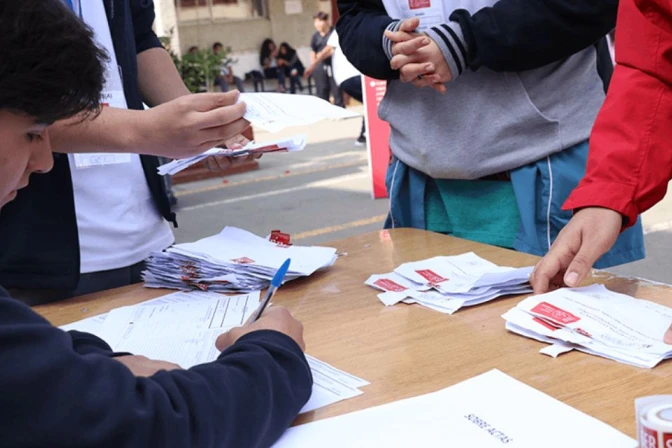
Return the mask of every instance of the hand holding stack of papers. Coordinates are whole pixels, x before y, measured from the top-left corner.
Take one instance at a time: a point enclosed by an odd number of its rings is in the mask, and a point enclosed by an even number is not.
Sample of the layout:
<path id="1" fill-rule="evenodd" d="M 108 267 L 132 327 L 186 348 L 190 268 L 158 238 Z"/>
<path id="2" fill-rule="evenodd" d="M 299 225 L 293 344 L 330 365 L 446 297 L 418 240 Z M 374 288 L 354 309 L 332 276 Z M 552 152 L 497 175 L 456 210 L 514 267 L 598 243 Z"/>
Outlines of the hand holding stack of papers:
<path id="1" fill-rule="evenodd" d="M 588 287 L 571 289 L 564 288 L 546 294 L 529 297 L 503 315 L 508 331 L 554 345 L 542 349 L 540 353 L 555 356 L 572 350 L 576 350 L 644 368 L 652 368 L 665 359 L 672 357 L 672 346 L 665 344 L 662 339 L 665 332 L 672 322 L 672 309 L 647 301 L 610 291 L 601 285 L 593 285 Z"/>
<path id="2" fill-rule="evenodd" d="M 244 118 L 255 126 L 270 132 L 277 132 L 285 128 L 310 125 L 322 120 L 337 120 L 357 117 L 361 115 L 341 107 L 336 106 L 327 101 L 312 95 L 291 95 L 276 93 L 241 93 L 239 101 L 246 103 L 247 108 Z"/>
<path id="3" fill-rule="evenodd" d="M 257 291 L 251 294 L 228 296 L 207 292 L 174 293 L 130 307 L 117 308 L 109 313 L 90 318 L 61 327 L 65 331 L 75 330 L 89 332 L 103 338 L 116 352 L 128 352 L 150 358 L 174 363 L 185 369 L 217 359 L 219 353 L 215 346 L 215 341 L 220 335 L 234 327 L 242 326 L 260 305 L 260 293 Z M 304 413 L 363 394 L 360 388 L 371 383 L 349 374 L 315 358 L 307 356 L 314 382 L 311 398 L 300 412 Z"/>
<path id="4" fill-rule="evenodd" d="M 455 256 L 436 257 L 420 261 L 402 264 L 392 273 L 371 276 L 365 283 L 384 292 L 377 297 L 388 307 L 401 302 L 409 304 L 416 303 L 443 313 L 452 314 L 463 306 L 471 306 L 483 303 L 502 296 L 528 293 L 532 291 L 528 283 L 533 267 L 518 268 L 502 267 L 483 259 L 472 253 Z"/>
<path id="5" fill-rule="evenodd" d="M 337 257 L 336 249 L 324 247 L 287 246 L 275 243 L 235 227 L 226 227 L 221 233 L 195 242 L 175 245 L 162 252 L 154 252 L 146 262 L 146 270 L 142 273 L 146 288 L 168 288 L 184 290 L 204 290 L 223 292 L 249 292 L 265 288 L 287 258 L 292 258 L 292 264 L 286 276 L 285 281 L 312 274 L 318 270 L 333 265 Z"/>
<path id="6" fill-rule="evenodd" d="M 301 151 L 306 147 L 307 138 L 304 134 L 286 139 L 268 142 L 259 143 L 251 142 L 241 149 L 235 150 L 220 148 L 213 148 L 200 155 L 184 159 L 175 160 L 158 167 L 158 173 L 163 176 L 176 174 L 185 169 L 209 157 L 216 156 L 239 157 L 264 154 L 272 152 L 288 152 Z"/>

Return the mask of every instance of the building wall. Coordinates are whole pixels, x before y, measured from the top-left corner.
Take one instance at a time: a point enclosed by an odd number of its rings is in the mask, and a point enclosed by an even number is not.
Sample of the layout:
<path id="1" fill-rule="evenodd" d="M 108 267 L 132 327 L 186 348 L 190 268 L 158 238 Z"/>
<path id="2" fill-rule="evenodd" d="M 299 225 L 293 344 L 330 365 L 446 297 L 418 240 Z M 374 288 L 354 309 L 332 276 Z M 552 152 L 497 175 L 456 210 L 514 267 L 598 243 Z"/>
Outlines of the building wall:
<path id="1" fill-rule="evenodd" d="M 297 48 L 308 45 L 314 30 L 312 17 L 319 10 L 331 10 L 331 2 L 316 0 L 301 0 L 303 12 L 299 14 L 285 14 L 285 0 L 268 0 L 268 18 L 254 18 L 234 20 L 183 20 L 179 22 L 180 46 L 184 53 L 192 44 L 201 47 L 208 47 L 216 41 L 220 41 L 226 46 L 230 46 L 235 53 L 252 52 L 258 52 L 264 39 L 271 38 L 278 44 L 284 41 Z"/>

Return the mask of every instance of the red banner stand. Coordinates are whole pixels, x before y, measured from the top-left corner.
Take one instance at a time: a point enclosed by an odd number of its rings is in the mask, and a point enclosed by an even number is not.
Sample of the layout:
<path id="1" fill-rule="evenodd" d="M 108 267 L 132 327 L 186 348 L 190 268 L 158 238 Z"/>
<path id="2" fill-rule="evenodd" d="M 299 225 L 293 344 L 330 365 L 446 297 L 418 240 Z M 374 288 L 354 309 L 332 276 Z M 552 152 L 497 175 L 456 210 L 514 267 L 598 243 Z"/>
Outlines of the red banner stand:
<path id="1" fill-rule="evenodd" d="M 388 196 L 385 184 L 386 175 L 390 160 L 391 155 L 389 147 L 390 128 L 388 123 L 379 118 L 378 113 L 378 109 L 386 91 L 386 81 L 377 80 L 362 75 L 363 91 L 363 96 L 366 114 L 365 119 L 366 126 L 369 166 L 372 182 L 372 195 L 373 199 L 384 198 Z"/>

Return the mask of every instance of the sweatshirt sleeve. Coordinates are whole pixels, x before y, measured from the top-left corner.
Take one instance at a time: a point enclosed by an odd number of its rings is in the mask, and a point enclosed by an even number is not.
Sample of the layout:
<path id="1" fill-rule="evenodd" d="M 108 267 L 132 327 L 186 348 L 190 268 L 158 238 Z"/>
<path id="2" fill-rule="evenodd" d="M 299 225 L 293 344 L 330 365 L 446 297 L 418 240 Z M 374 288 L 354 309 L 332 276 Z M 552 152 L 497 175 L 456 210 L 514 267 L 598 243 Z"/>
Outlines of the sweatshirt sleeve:
<path id="1" fill-rule="evenodd" d="M 483 66 L 495 71 L 521 71 L 535 69 L 570 56 L 593 45 L 615 27 L 618 0 L 573 1 L 559 0 L 536 1 L 520 0 L 501 0 L 491 7 L 483 8 L 473 14 L 461 8 L 451 14 L 448 23 L 432 28 L 426 32 L 440 47 L 453 73 L 453 77 L 457 78 L 467 68 L 475 70 Z"/>
<path id="2" fill-rule="evenodd" d="M 592 206 L 608 208 L 619 212 L 627 218 L 626 227 L 634 224 L 638 215 L 653 206 L 664 197 L 672 172 L 672 5 L 669 0 L 620 0 L 617 30 L 616 67 L 605 103 L 599 114 L 590 139 L 590 148 L 586 175 L 564 205 L 565 209 L 575 209 Z"/>
<path id="3" fill-rule="evenodd" d="M 390 59 L 384 48 L 385 44 L 384 31 L 398 22 L 388 16 L 381 1 L 377 0 L 338 0 L 338 7 L 340 15 L 336 28 L 339 38 L 341 49 L 351 64 L 363 74 L 376 79 L 390 80 L 399 78 L 399 72 L 390 68 Z"/>
<path id="4" fill-rule="evenodd" d="M 206 447 L 266 447 L 272 445 L 292 422 L 310 396 L 312 385 L 312 376 L 305 357 L 296 343 L 285 335 L 272 331 L 258 331 L 245 336 L 221 355 L 217 361 L 182 371 L 160 372 L 149 378 L 135 377 L 123 364 L 98 353 L 79 354 L 73 348 L 73 339 L 66 333 L 52 326 L 26 306 L 12 299 L 0 296 L 0 361 L 3 367 L 0 377 L 0 405 L 4 411 L 0 426 L 4 446 L 71 448 L 86 447 L 114 448 L 137 447 L 185 448 Z"/>

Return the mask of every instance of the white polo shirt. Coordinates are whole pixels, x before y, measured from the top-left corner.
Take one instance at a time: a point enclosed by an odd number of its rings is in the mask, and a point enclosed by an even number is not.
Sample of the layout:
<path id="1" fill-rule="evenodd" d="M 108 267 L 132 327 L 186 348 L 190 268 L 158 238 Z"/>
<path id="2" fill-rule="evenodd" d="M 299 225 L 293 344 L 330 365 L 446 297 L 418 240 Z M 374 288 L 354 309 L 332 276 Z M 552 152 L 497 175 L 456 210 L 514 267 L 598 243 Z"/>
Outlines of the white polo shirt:
<path id="1" fill-rule="evenodd" d="M 174 242 L 174 237 L 168 223 L 161 216 L 151 196 L 139 156 L 135 154 L 96 154 L 69 155 L 79 236 L 81 263 L 80 273 L 86 273 L 110 270 L 129 266 L 144 260 L 151 252 L 164 249 Z M 106 50 L 110 59 L 107 69 L 103 102 L 117 108 L 127 108 L 125 96 L 105 11 L 102 0 L 88 0 L 81 3 L 81 17 L 94 30 L 97 43 Z"/>
<path id="2" fill-rule="evenodd" d="M 332 57 L 332 62 L 333 76 L 336 84 L 340 86 L 345 81 L 353 77 L 361 75 L 359 71 L 350 63 L 340 48 L 339 39 L 336 30 L 334 30 L 328 40 L 326 45 L 334 47 L 334 53 Z"/>

